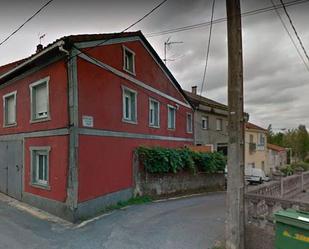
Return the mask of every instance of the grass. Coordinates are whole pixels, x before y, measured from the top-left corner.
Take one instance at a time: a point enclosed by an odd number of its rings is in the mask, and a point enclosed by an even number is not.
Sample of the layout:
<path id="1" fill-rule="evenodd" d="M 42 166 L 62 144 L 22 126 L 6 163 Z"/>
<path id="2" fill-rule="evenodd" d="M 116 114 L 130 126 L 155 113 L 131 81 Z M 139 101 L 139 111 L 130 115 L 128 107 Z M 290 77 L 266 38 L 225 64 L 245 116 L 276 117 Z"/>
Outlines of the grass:
<path id="1" fill-rule="evenodd" d="M 142 196 L 138 197 L 130 198 L 129 200 L 125 201 L 121 201 L 117 202 L 117 204 L 107 206 L 100 210 L 97 214 L 93 216 L 82 217 L 81 216 L 80 221 L 84 221 L 94 217 L 97 216 L 101 215 L 108 212 L 121 209 L 125 207 L 135 205 L 139 205 L 152 202 L 152 198 L 148 196 Z"/>

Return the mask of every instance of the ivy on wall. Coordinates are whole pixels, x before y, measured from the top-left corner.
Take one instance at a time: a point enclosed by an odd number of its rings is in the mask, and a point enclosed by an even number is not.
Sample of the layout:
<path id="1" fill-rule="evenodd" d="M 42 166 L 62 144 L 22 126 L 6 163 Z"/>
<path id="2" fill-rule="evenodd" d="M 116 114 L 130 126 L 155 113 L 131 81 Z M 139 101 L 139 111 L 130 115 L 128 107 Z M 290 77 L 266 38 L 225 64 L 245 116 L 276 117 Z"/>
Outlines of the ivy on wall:
<path id="1" fill-rule="evenodd" d="M 137 148 L 137 153 L 139 157 L 140 162 L 144 165 L 145 169 L 148 173 L 176 173 L 182 171 L 190 171 L 194 173 L 198 172 L 213 173 L 224 171 L 226 164 L 226 159 L 221 153 L 217 152 L 208 153 L 196 152 L 192 151 L 187 148 L 176 148 L 150 147 L 142 147 Z"/>

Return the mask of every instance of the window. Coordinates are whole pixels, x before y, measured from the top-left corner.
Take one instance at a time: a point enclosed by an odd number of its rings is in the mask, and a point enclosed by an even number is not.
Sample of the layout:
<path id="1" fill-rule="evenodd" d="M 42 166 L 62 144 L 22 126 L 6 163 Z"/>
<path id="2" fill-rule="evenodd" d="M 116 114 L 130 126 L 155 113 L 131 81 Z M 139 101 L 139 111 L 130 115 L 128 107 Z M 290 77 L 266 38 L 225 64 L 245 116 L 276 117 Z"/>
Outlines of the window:
<path id="1" fill-rule="evenodd" d="M 193 117 L 192 119 L 192 114 L 191 113 L 187 113 L 187 133 L 192 133 L 193 128 L 192 125 Z"/>
<path id="2" fill-rule="evenodd" d="M 37 121 L 44 120 L 49 118 L 49 92 L 48 87 L 49 77 L 46 78 L 41 80 L 30 85 L 31 103 L 31 120 L 33 121 Z"/>
<path id="3" fill-rule="evenodd" d="M 124 64 L 123 69 L 128 72 L 135 75 L 135 53 L 129 49 L 125 47 L 123 47 L 124 61 L 123 64 Z"/>
<path id="4" fill-rule="evenodd" d="M 206 117 L 202 117 L 202 129 L 203 129 L 207 130 L 209 127 L 209 120 L 208 116 Z"/>
<path id="5" fill-rule="evenodd" d="M 265 138 L 264 134 L 260 133 L 259 136 L 259 145 L 264 146 L 265 144 Z"/>
<path id="6" fill-rule="evenodd" d="M 157 101 L 153 99 L 150 99 L 149 102 L 149 125 L 152 127 L 159 127 L 160 125 L 160 103 Z"/>
<path id="7" fill-rule="evenodd" d="M 44 187 L 49 187 L 49 157 L 50 147 L 30 147 L 31 155 L 31 162 L 32 180 L 32 184 L 37 185 Z"/>
<path id="8" fill-rule="evenodd" d="M 222 119 L 216 119 L 216 130 L 218 131 L 222 131 Z"/>
<path id="9" fill-rule="evenodd" d="M 126 87 L 123 87 L 123 121 L 127 122 L 136 123 L 137 121 L 137 95 L 136 91 L 130 89 Z"/>
<path id="10" fill-rule="evenodd" d="M 17 91 L 10 93 L 3 96 L 3 115 L 4 121 L 3 123 L 4 127 L 16 125 L 16 95 Z"/>
<path id="11" fill-rule="evenodd" d="M 176 108 L 173 106 L 168 105 L 168 129 L 175 129 L 176 113 Z"/>

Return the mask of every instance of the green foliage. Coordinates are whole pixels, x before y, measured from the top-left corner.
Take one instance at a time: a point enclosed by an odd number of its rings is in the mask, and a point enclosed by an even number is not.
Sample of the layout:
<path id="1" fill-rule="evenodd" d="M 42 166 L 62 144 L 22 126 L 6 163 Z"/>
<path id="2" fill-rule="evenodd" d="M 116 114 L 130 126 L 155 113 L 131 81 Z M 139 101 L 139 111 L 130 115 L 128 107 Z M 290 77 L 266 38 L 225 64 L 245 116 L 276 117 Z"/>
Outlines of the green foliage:
<path id="1" fill-rule="evenodd" d="M 150 173 L 176 173 L 180 171 L 184 171 L 188 170 L 196 174 L 196 171 L 200 171 L 209 173 L 213 173 L 224 170 L 226 164 L 226 160 L 222 154 L 217 152 L 213 153 L 208 153 L 194 152 L 186 148 L 180 149 L 169 148 L 155 147 L 150 148 L 148 147 L 139 147 L 137 150 L 140 160 L 144 166 L 146 171 Z"/>
<path id="2" fill-rule="evenodd" d="M 293 175 L 294 171 L 293 167 L 291 165 L 287 165 L 281 168 L 280 169 L 281 172 L 286 176 L 288 176 Z"/>
<path id="3" fill-rule="evenodd" d="M 308 171 L 309 169 L 309 163 L 305 162 L 297 162 L 299 163 L 292 164 L 292 168 L 294 169 L 298 168 L 302 168 L 304 171 Z"/>

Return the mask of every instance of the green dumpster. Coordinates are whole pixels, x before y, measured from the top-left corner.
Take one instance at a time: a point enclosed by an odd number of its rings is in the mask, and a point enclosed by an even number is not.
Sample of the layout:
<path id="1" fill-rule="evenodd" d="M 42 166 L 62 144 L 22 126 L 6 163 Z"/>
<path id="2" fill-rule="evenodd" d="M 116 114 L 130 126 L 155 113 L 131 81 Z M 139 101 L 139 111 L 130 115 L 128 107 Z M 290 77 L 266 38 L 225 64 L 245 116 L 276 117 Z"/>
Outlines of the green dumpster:
<path id="1" fill-rule="evenodd" d="M 309 213 L 305 212 L 297 211 L 293 209 L 288 209 L 284 211 L 279 211 L 275 213 L 276 229 L 276 239 L 275 241 L 276 249 L 309 249 Z"/>

